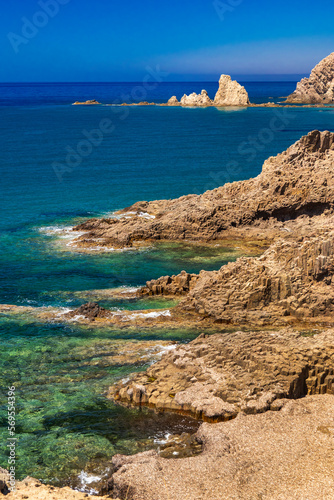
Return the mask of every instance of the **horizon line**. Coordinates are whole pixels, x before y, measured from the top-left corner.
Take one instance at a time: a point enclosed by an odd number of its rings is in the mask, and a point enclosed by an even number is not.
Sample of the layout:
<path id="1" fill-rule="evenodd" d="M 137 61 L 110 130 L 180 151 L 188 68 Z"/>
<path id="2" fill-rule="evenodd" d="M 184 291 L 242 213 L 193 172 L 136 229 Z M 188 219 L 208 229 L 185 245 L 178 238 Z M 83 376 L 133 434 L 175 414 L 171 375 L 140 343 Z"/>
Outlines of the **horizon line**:
<path id="1" fill-rule="evenodd" d="M 5 84 L 109 84 L 119 84 L 123 83 L 130 84 L 128 83 L 136 84 L 143 82 L 139 80 L 121 80 L 123 81 L 113 80 L 115 81 L 108 80 L 92 81 L 88 80 L 68 81 L 53 81 L 0 81 L 0 85 Z M 273 80 L 249 80 L 248 83 L 283 83 L 296 82 L 296 76 L 304 77 L 304 74 L 296 75 L 285 74 L 277 75 L 277 76 L 289 76 L 294 77 L 290 80 L 279 80 L 281 79 Z M 217 83 L 217 80 L 171 80 L 169 81 L 157 82 L 158 85 L 164 84 L 177 83 Z M 245 77 L 247 76 L 252 77 L 261 76 L 263 75 L 244 75 Z M 276 74 L 267 74 L 263 76 L 268 76 L 274 77 Z M 248 81 L 241 78 L 240 77 L 240 81 Z"/>

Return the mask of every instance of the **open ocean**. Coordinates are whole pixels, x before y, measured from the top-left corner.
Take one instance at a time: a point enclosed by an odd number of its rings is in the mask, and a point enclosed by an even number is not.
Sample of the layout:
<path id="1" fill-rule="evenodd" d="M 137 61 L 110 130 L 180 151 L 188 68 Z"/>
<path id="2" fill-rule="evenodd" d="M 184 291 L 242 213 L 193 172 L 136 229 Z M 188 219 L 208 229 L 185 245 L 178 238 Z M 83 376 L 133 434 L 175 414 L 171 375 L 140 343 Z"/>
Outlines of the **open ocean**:
<path id="1" fill-rule="evenodd" d="M 126 100 L 165 102 L 174 94 L 179 98 L 185 93 L 200 92 L 204 87 L 213 98 L 218 83 L 163 83 L 144 95 L 140 83 L 24 84 L 0 84 L 1 177 L 0 260 L 0 303 L 36 307 L 74 308 L 89 300 L 89 290 L 142 286 L 149 279 L 186 270 L 190 272 L 215 269 L 237 257 L 236 251 L 183 245 L 158 244 L 144 250 L 88 254 L 73 251 L 67 245 L 70 227 L 87 218 L 103 216 L 140 200 L 172 198 L 191 193 L 200 193 L 226 183 L 259 175 L 264 160 L 283 151 L 302 136 L 314 129 L 334 131 L 334 110 L 329 108 L 302 108 L 192 109 L 161 107 L 70 106 L 76 100 L 98 99 L 104 105 Z M 174 330 L 170 332 L 146 331 L 130 332 L 108 328 L 80 327 L 74 323 L 43 323 L 27 313 L 18 315 L 0 314 L 1 345 L 0 360 L 1 399 L 0 404 L 0 466 L 7 467 L 7 386 L 16 386 L 18 478 L 28 475 L 59 485 L 69 484 L 89 490 L 89 477 L 100 474 L 113 453 L 135 453 L 154 446 L 168 433 L 194 429 L 197 423 L 179 416 L 157 415 L 147 410 L 130 410 L 115 405 L 102 395 L 113 382 L 145 367 L 150 361 L 150 351 L 142 358 L 141 341 L 190 341 L 196 332 Z M 244 83 L 252 102 L 279 102 L 295 89 L 296 82 Z M 105 354 L 138 341 L 138 358 L 131 363 L 104 363 Z M 108 307 L 137 309 L 167 307 L 164 301 L 107 301 L 101 297 L 100 303 Z"/>

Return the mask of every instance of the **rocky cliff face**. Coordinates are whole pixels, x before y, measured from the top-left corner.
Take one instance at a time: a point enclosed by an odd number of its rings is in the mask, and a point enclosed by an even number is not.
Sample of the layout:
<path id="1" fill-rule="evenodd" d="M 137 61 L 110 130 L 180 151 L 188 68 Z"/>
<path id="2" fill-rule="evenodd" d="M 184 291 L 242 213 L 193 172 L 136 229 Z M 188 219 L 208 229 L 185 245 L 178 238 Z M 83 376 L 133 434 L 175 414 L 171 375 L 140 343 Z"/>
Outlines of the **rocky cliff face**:
<path id="1" fill-rule="evenodd" d="M 161 200 L 149 202 L 139 202 L 119 213 L 118 218 L 100 219 L 92 219 L 74 228 L 85 233 L 74 241 L 73 246 L 86 248 L 101 247 L 124 248 L 155 240 L 175 240 L 214 241 L 226 238 L 229 234 L 249 233 L 264 234 L 277 230 L 281 235 L 292 231 L 303 215 L 312 218 L 334 212 L 334 133 L 313 131 L 276 157 L 269 158 L 263 165 L 262 173 L 254 179 L 231 183 L 200 195 L 189 195 L 173 200 Z"/>
<path id="2" fill-rule="evenodd" d="M 287 102 L 292 103 L 334 103 L 334 52 L 324 59 L 313 69 L 309 78 L 304 78 L 298 83 L 295 91 L 287 98 Z"/>
<path id="3" fill-rule="evenodd" d="M 237 81 L 233 81 L 229 75 L 221 75 L 219 82 L 219 88 L 216 94 L 214 101 L 214 106 L 248 106 L 250 103 L 247 91 L 244 87 L 240 85 Z"/>

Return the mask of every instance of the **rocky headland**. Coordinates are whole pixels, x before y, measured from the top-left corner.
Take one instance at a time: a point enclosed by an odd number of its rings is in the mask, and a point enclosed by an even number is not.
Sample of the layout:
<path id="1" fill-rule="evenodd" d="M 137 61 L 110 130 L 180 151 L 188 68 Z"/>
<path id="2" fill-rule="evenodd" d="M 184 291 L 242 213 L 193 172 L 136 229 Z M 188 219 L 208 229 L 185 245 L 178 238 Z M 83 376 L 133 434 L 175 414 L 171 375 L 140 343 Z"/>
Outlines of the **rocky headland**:
<path id="1" fill-rule="evenodd" d="M 84 232 L 73 244 L 79 248 L 100 247 L 124 248 L 164 240 L 219 242 L 238 239 L 244 243 L 257 241 L 263 255 L 252 257 L 242 257 L 216 271 L 202 271 L 198 276 L 184 271 L 179 276 L 166 276 L 150 282 L 135 294 L 141 296 L 173 296 L 181 299 L 180 303 L 172 309 L 171 316 L 175 318 L 187 314 L 225 324 L 263 326 L 284 326 L 294 323 L 320 323 L 329 325 L 333 324 L 334 296 L 332 289 L 334 265 L 334 232 L 331 228 L 334 222 L 334 133 L 313 131 L 281 154 L 266 161 L 260 175 L 254 179 L 232 183 L 200 195 L 188 195 L 175 200 L 163 200 L 151 202 L 139 202 L 119 213 L 116 218 L 90 220 L 73 229 Z"/>
<path id="2" fill-rule="evenodd" d="M 334 173 L 332 167 L 334 159 L 334 133 L 327 132 L 312 131 L 278 156 L 269 158 L 264 164 L 260 175 L 252 179 L 227 184 L 201 195 L 189 195 L 173 200 L 160 200 L 149 202 L 139 202 L 117 213 L 115 217 L 100 219 L 91 219 L 75 227 L 74 231 L 85 232 L 80 237 L 74 240 L 73 248 L 102 247 L 121 249 L 163 240 L 217 242 L 233 238 L 247 239 L 246 233 L 272 241 L 277 236 L 292 232 L 295 226 L 300 233 L 300 225 L 306 228 L 315 221 L 322 225 L 316 217 L 333 214 L 334 200 Z M 299 225 L 302 215 L 307 219 Z"/>
<path id="3" fill-rule="evenodd" d="M 317 103 L 324 104 L 334 104 L 334 52 L 318 63 L 312 71 L 309 78 L 305 78 L 298 82 L 296 90 L 288 97 L 286 102 L 291 103 L 309 103 L 313 104 Z"/>

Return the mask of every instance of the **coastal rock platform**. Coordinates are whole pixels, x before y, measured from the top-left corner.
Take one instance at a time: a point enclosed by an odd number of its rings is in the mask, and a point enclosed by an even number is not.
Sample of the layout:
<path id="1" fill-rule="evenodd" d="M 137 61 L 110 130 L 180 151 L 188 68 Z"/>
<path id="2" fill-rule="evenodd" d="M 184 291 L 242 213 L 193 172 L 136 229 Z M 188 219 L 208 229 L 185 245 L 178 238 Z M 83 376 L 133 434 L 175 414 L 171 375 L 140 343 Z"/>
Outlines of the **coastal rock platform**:
<path id="1" fill-rule="evenodd" d="M 110 487 L 113 495 L 130 500 L 169 500 L 173 498 L 185 500 L 249 500 L 253 499 L 272 500 L 332 500 L 334 488 L 333 470 L 334 466 L 334 395 L 322 395 L 308 396 L 302 399 L 289 401 L 280 412 L 270 411 L 260 415 L 245 415 L 241 412 L 236 419 L 228 422 L 215 424 L 203 423 L 196 435 L 203 444 L 203 453 L 194 457 L 179 459 L 164 459 L 153 451 L 129 457 L 116 455 L 113 459 L 114 466 L 119 470 L 110 478 Z"/>
<path id="2" fill-rule="evenodd" d="M 334 329 L 320 333 L 314 332 L 299 333 L 287 330 L 254 332 L 245 331 L 220 333 L 212 335 L 203 334 L 187 345 L 179 345 L 171 352 L 164 355 L 161 360 L 149 367 L 145 373 L 139 373 L 130 381 L 110 387 L 109 398 L 131 405 L 155 407 L 158 411 L 173 411 L 189 415 L 206 421 L 215 422 L 232 419 L 242 412 L 249 414 L 262 413 L 268 410 L 279 410 L 288 400 L 315 394 L 334 394 Z"/>

